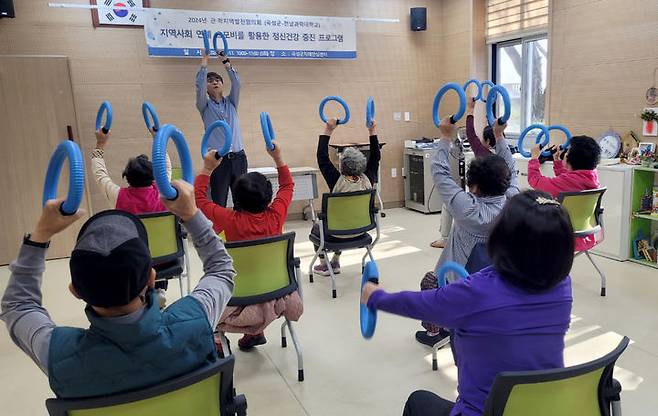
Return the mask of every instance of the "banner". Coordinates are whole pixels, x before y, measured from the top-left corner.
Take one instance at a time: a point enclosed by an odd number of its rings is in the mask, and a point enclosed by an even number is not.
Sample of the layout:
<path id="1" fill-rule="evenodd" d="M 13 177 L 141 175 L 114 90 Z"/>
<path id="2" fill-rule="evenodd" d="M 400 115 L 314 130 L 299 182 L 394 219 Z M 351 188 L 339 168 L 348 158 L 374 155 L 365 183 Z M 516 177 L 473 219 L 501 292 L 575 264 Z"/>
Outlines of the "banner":
<path id="1" fill-rule="evenodd" d="M 203 48 L 203 30 L 213 33 L 220 31 L 227 37 L 230 57 L 243 58 L 325 59 L 356 59 L 356 26 L 354 18 L 242 13 L 155 9 L 150 11 L 144 27 L 149 56 L 158 57 L 199 57 Z"/>

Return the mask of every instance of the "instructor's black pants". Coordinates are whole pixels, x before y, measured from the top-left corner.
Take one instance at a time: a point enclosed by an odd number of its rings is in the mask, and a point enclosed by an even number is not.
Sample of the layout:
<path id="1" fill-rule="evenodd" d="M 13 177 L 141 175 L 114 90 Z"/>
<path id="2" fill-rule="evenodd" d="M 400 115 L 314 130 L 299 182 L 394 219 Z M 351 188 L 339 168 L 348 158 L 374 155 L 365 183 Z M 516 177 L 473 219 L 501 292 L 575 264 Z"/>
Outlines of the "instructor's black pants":
<path id="1" fill-rule="evenodd" d="M 431 392 L 423 390 L 419 390 L 412 393 L 405 404 L 403 416 L 449 416 L 451 411 L 454 406 L 454 403 L 444 399 Z"/>
<path id="2" fill-rule="evenodd" d="M 221 163 L 213 172 L 210 178 L 210 195 L 213 202 L 226 208 L 229 186 L 232 190 L 236 180 L 243 174 L 247 172 L 248 164 L 247 158 L 244 150 L 236 153 L 231 152 L 224 156 Z"/>

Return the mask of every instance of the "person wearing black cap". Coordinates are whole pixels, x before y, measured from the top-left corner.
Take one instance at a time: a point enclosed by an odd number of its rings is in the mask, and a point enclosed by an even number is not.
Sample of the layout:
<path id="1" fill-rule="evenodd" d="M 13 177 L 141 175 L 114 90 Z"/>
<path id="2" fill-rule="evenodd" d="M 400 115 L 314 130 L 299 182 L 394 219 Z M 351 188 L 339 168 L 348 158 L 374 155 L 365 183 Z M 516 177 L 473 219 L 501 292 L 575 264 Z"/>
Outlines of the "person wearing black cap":
<path id="1" fill-rule="evenodd" d="M 161 311 L 154 292 L 155 272 L 152 267 L 145 228 L 138 218 L 127 212 L 110 210 L 94 215 L 82 227 L 70 259 L 71 282 L 69 287 L 74 296 L 87 304 L 85 312 L 91 324 L 88 329 L 57 326 L 42 305 L 41 285 L 45 266 L 46 251 L 51 238 L 72 224 L 84 214 L 81 210 L 70 216 L 63 216 L 59 210 L 62 199 L 48 201 L 34 232 L 26 235 L 17 259 L 9 266 L 12 273 L 1 303 L 2 311 L 0 317 L 6 324 L 12 339 L 41 369 L 49 378 L 51 388 L 60 398 L 80 398 L 112 394 L 148 387 L 195 370 L 218 358 L 212 332 L 232 294 L 235 273 L 231 259 L 217 235 L 213 232 L 211 222 L 196 208 L 192 186 L 183 181 L 173 181 L 179 195 L 175 201 L 162 200 L 168 209 L 182 220 L 203 263 L 204 274 L 194 291 Z"/>

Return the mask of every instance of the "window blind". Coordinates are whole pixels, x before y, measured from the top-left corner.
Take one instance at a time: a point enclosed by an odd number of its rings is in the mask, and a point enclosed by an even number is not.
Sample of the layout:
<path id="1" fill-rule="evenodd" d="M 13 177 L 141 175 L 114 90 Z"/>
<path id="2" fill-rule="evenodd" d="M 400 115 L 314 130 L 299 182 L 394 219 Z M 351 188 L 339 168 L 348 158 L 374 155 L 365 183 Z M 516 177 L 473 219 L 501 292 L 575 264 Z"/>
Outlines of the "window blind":
<path id="1" fill-rule="evenodd" d="M 487 43 L 493 43 L 527 36 L 539 33 L 544 33 L 548 30 L 549 0 L 487 0 L 486 35 Z"/>

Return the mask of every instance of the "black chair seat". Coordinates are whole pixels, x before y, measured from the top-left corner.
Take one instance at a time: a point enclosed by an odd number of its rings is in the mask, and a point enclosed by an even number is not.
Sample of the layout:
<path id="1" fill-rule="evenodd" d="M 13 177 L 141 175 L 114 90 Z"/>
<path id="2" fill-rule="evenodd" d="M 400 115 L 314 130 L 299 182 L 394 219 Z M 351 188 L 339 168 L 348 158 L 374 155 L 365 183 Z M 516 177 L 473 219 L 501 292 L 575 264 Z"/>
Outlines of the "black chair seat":
<path id="1" fill-rule="evenodd" d="M 324 248 L 330 251 L 362 248 L 372 243 L 372 236 L 368 233 L 364 233 L 364 234 L 356 237 L 344 238 L 339 238 L 332 236 L 326 236 L 325 241 Z M 320 247 L 320 237 L 310 233 L 309 238 L 312 243 Z"/>
<path id="2" fill-rule="evenodd" d="M 179 258 L 169 262 L 157 264 L 152 267 L 156 270 L 156 280 L 167 280 L 182 275 L 183 271 L 184 261 L 184 257 Z"/>

